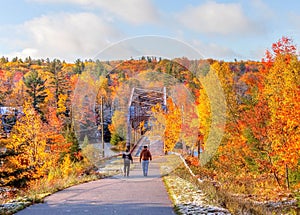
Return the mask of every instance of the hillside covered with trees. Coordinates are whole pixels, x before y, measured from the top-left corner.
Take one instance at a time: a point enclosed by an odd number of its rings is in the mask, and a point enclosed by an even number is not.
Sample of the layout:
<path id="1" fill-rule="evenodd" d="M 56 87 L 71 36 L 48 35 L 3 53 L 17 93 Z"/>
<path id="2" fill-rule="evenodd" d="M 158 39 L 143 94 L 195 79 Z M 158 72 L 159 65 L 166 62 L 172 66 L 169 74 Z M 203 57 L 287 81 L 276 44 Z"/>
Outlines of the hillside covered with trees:
<path id="1" fill-rule="evenodd" d="M 184 143 L 187 149 L 204 152 L 213 150 L 210 159 L 205 161 L 201 155 L 189 159 L 199 177 L 206 178 L 219 182 L 222 189 L 232 193 L 250 195 L 256 200 L 281 200 L 285 198 L 299 198 L 300 180 L 300 130 L 299 126 L 300 110 L 300 63 L 298 53 L 291 39 L 283 37 L 268 50 L 261 62 L 247 61 L 226 62 L 210 59 L 190 60 L 184 57 L 170 60 L 153 57 L 143 57 L 136 59 L 103 62 L 91 60 L 78 60 L 74 63 L 68 63 L 58 59 L 50 60 L 25 58 L 24 60 L 15 58 L 10 61 L 3 56 L 0 60 L 0 113 L 1 117 L 0 130 L 0 186 L 5 187 L 13 187 L 21 189 L 28 189 L 42 182 L 53 183 L 58 179 L 72 175 L 79 176 L 93 168 L 94 163 L 88 155 L 91 151 L 87 148 L 88 143 L 97 142 L 100 122 L 98 106 L 103 105 L 105 114 L 105 140 L 117 145 L 126 139 L 126 119 L 128 100 L 131 87 L 145 87 L 152 88 L 167 87 L 168 95 L 168 112 L 158 107 L 153 108 L 153 132 L 158 124 L 163 125 L 161 132 L 165 145 L 165 152 L 173 151 L 178 142 Z M 217 93 L 214 81 L 216 77 L 222 89 L 222 97 L 226 106 L 223 117 L 214 120 L 218 107 L 212 109 L 212 103 L 219 101 L 209 93 Z M 208 139 L 212 133 L 217 135 L 221 129 L 223 135 L 218 147 L 211 150 Z M 212 132 L 212 126 L 218 130 Z M 223 126 L 221 118 L 226 121 Z"/>

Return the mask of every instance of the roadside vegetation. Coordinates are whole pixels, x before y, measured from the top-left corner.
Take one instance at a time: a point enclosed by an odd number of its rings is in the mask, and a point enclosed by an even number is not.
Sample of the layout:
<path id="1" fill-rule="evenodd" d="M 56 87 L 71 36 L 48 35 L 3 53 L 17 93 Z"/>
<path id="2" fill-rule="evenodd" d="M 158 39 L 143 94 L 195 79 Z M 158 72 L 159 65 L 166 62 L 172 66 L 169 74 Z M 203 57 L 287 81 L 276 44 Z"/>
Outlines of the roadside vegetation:
<path id="1" fill-rule="evenodd" d="M 194 165 L 192 161 L 197 159 L 189 157 L 185 159 L 187 165 L 184 165 L 178 155 L 167 155 L 167 162 L 162 165 L 162 173 L 165 172 L 164 180 L 166 186 L 171 199 L 173 200 L 174 208 L 177 214 L 185 214 L 188 212 L 201 213 L 205 214 L 209 210 L 221 214 L 254 214 L 258 215 L 275 214 L 298 214 L 299 210 L 296 203 L 293 198 L 288 199 L 285 201 L 280 200 L 276 201 L 273 200 L 265 201 L 250 195 L 244 195 L 239 192 L 234 192 L 226 188 L 212 178 L 208 176 L 207 169 Z M 168 173 L 165 171 L 169 171 L 173 168 L 175 169 Z M 183 190 L 189 190 L 189 192 L 183 192 Z"/>

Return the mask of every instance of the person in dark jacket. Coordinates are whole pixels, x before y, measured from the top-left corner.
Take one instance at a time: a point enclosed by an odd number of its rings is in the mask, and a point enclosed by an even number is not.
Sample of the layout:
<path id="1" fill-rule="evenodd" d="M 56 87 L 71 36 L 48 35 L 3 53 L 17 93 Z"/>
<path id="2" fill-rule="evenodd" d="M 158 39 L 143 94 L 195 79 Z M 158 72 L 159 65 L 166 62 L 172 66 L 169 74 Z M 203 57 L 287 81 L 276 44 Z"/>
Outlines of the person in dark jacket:
<path id="1" fill-rule="evenodd" d="M 125 176 L 129 177 L 130 165 L 130 163 L 133 163 L 133 159 L 131 154 L 127 148 L 125 152 L 123 152 L 122 157 L 124 160 L 124 178 Z"/>
<path id="2" fill-rule="evenodd" d="M 144 149 L 141 151 L 140 156 L 140 162 L 142 163 L 143 175 L 146 176 L 148 175 L 148 172 L 149 160 L 152 161 L 152 156 L 150 152 L 147 147 L 148 146 L 144 146 Z"/>

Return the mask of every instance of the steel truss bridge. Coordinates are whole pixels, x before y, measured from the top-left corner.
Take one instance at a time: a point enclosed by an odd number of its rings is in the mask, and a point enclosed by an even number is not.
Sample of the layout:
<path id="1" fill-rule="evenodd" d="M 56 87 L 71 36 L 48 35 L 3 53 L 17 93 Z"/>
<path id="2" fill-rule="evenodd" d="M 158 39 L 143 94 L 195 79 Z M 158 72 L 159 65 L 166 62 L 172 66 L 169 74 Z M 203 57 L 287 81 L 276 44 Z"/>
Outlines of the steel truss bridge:
<path id="1" fill-rule="evenodd" d="M 128 106 L 127 129 L 127 140 L 126 144 L 127 148 L 129 148 L 138 141 L 141 136 L 146 130 L 150 129 L 149 120 L 151 116 L 151 108 L 158 104 L 166 111 L 167 105 L 167 101 L 166 103 L 167 98 L 166 89 L 165 87 L 162 88 L 153 88 L 149 89 L 143 88 L 132 88 Z M 142 123 L 145 126 L 141 127 Z"/>

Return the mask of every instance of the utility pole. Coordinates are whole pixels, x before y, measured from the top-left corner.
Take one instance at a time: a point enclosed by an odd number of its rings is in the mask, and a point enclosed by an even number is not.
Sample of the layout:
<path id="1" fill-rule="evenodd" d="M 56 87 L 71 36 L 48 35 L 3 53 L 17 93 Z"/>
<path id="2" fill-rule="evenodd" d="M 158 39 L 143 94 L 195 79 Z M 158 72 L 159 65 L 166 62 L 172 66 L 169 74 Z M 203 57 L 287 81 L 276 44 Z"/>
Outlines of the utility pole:
<path id="1" fill-rule="evenodd" d="M 104 149 L 105 149 L 104 142 L 104 113 L 103 108 L 104 110 L 103 105 L 103 96 L 101 96 L 101 100 L 100 111 L 101 130 L 101 134 L 102 150 L 102 155 L 104 159 L 105 154 Z"/>

